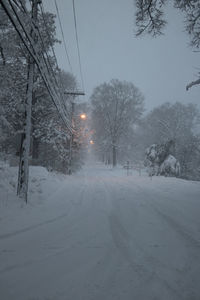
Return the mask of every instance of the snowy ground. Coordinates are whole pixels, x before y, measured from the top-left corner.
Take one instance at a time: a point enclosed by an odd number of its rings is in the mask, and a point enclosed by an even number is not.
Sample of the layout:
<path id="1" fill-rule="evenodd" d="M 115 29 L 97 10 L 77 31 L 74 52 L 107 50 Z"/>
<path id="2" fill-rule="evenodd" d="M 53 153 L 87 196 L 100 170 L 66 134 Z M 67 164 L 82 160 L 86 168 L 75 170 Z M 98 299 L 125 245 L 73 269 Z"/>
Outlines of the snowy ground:
<path id="1" fill-rule="evenodd" d="M 3 164 L 0 169 L 0 300 L 117 300 L 200 300 L 200 182 L 191 182 L 174 178 L 154 177 L 152 180 L 143 173 L 140 177 L 137 173 L 127 176 L 125 170 L 119 168 L 114 171 L 99 164 L 86 167 L 79 173 L 70 177 L 49 173 L 42 168 L 36 167 L 31 168 L 29 204 L 25 205 L 14 197 L 15 187 L 16 168 L 9 168 Z"/>

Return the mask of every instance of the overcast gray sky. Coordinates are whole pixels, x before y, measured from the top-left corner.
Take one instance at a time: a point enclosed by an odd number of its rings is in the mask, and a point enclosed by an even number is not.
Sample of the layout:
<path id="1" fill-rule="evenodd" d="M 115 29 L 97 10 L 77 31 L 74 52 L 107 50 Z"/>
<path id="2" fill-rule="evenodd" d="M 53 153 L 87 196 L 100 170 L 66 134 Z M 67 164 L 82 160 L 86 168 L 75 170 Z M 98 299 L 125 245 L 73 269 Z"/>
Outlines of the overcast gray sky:
<path id="1" fill-rule="evenodd" d="M 192 88 L 190 91 L 186 92 L 185 87 L 189 82 L 196 79 L 198 70 L 200 53 L 194 53 L 188 45 L 189 39 L 183 28 L 183 17 L 180 11 L 167 7 L 167 16 L 168 25 L 165 31 L 165 35 L 157 38 L 156 39 L 146 35 L 137 39 L 134 34 L 135 25 L 134 22 L 134 0 L 75 0 L 80 51 L 86 96 L 85 101 L 89 98 L 92 92 L 93 88 L 102 83 L 107 82 L 114 78 L 133 82 L 141 91 L 145 97 L 145 104 L 147 111 L 167 101 L 172 102 L 180 101 L 185 104 L 192 102 L 196 103 L 200 106 L 200 85 Z M 74 75 L 76 76 L 81 88 L 81 83 L 76 46 L 75 34 L 73 18 L 72 0 L 57 0 L 62 22 L 70 59 Z M 64 50 L 63 45 L 57 45 L 56 50 L 59 66 L 64 70 L 69 71 L 69 67 Z M 45 11 L 47 10 L 56 14 L 54 0 L 43 0 Z M 58 21 L 56 21 L 58 39 L 62 39 Z"/>

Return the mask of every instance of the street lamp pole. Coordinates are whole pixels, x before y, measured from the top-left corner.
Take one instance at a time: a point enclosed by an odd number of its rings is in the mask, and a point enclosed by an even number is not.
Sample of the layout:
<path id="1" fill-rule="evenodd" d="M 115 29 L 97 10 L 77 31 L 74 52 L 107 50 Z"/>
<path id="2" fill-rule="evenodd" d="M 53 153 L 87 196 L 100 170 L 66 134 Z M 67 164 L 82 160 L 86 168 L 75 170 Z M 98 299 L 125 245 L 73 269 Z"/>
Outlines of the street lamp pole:
<path id="1" fill-rule="evenodd" d="M 73 130 L 72 130 L 70 134 L 69 149 L 69 158 L 68 173 L 70 176 L 72 173 L 72 155 L 73 139 Z M 72 100 L 71 105 L 71 126 L 73 129 L 74 122 L 73 123 L 74 110 L 74 106 L 75 104 Z"/>
<path id="2" fill-rule="evenodd" d="M 75 104 L 74 99 L 76 96 L 80 96 L 80 95 L 84 96 L 85 94 L 84 92 L 78 91 L 65 91 L 64 94 L 68 95 L 73 96 L 73 100 L 71 102 L 71 127 L 73 128 L 74 122 L 73 118 L 74 116 L 74 112 Z M 68 174 L 71 175 L 72 173 L 72 161 L 73 145 L 73 130 L 72 130 L 70 134 L 69 149 L 69 157 Z"/>

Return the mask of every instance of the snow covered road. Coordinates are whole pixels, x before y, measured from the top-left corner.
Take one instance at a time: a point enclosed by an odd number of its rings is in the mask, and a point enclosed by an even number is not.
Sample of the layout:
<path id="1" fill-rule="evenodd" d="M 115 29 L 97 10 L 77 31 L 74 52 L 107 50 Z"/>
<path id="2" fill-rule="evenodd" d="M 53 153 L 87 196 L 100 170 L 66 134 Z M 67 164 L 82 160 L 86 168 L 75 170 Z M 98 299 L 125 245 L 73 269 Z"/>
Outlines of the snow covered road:
<path id="1" fill-rule="evenodd" d="M 152 180 L 144 174 L 140 177 L 136 172 L 127 177 L 124 169 L 113 170 L 97 164 L 83 169 L 80 173 L 66 178 L 52 190 L 48 201 L 35 206 L 21 209 L 19 214 L 8 217 L 8 225 L 4 220 L 0 229 L 0 299 L 5 300 L 103 300 L 117 299 L 124 300 L 200 300 L 200 183 L 171 178 L 157 177 Z"/>

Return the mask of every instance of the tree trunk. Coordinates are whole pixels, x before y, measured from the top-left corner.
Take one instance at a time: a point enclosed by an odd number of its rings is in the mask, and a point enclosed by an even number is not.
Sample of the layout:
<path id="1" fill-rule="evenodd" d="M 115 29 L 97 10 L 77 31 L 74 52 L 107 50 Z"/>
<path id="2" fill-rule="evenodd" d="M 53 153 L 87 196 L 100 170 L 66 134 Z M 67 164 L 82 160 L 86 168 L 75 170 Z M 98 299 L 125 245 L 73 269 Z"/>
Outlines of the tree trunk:
<path id="1" fill-rule="evenodd" d="M 113 144 L 112 151 L 113 165 L 113 167 L 115 167 L 117 163 L 117 159 L 116 146 L 114 145 Z"/>

